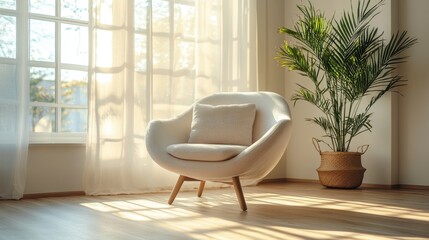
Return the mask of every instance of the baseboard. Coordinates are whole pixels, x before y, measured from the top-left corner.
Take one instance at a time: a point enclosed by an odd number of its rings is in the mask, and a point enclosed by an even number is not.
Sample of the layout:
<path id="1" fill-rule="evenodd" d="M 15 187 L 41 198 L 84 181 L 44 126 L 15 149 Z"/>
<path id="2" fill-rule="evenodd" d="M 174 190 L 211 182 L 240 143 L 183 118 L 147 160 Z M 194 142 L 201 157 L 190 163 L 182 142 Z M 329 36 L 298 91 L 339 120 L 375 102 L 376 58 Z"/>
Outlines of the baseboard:
<path id="1" fill-rule="evenodd" d="M 386 184 L 369 184 L 363 183 L 360 187 L 360 188 L 375 189 L 397 189 L 401 188 L 401 185 L 399 184 L 390 185 Z"/>
<path id="2" fill-rule="evenodd" d="M 396 184 L 392 185 L 382 184 L 371 184 L 363 183 L 360 188 L 375 189 L 403 189 L 424 190 L 429 190 L 429 186 L 421 185 Z M 294 183 L 301 183 L 316 184 L 320 184 L 319 180 L 307 179 L 285 178 L 278 178 L 274 179 L 265 179 L 260 182 L 260 184 L 273 183 L 287 183 L 285 182 Z"/>
<path id="3" fill-rule="evenodd" d="M 285 182 L 292 183 L 304 183 L 319 184 L 319 182 L 318 180 L 304 179 L 286 178 L 277 178 L 273 179 L 266 179 L 262 180 L 259 184 L 279 183 L 287 183 Z"/>
<path id="4" fill-rule="evenodd" d="M 320 184 L 319 180 L 311 179 L 302 179 L 290 178 L 286 178 L 286 182 L 293 183 L 307 183 L 316 184 Z"/>
<path id="5" fill-rule="evenodd" d="M 285 183 L 287 181 L 286 178 L 278 178 L 274 179 L 263 179 L 260 183 L 259 181 L 258 185 L 260 184 L 275 183 Z"/>
<path id="6" fill-rule="evenodd" d="M 404 189 L 419 190 L 429 190 L 429 186 L 421 185 L 413 185 L 403 184 L 398 185 L 401 186 L 398 188 Z"/>
<path id="7" fill-rule="evenodd" d="M 85 195 L 85 192 L 81 191 L 71 191 L 67 192 L 61 192 L 43 193 L 24 194 L 22 199 L 33 199 L 40 198 L 57 197 L 61 197 L 76 196 L 80 196 Z"/>

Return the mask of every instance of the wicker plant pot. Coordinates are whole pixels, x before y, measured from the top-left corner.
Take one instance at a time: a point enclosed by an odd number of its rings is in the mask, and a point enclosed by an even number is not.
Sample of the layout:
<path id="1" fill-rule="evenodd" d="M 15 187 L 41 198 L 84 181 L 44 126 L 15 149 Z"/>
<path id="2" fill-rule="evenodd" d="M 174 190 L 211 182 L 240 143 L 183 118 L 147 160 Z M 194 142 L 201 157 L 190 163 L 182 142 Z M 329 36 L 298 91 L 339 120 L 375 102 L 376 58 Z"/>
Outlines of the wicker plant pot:
<path id="1" fill-rule="evenodd" d="M 366 170 L 361 163 L 361 157 L 368 149 L 370 145 L 364 145 L 357 148 L 357 152 L 322 152 L 319 143 L 323 141 L 313 138 L 312 141 L 315 148 L 319 153 L 321 157 L 321 163 L 317 171 L 319 176 L 319 180 L 322 185 L 331 188 L 353 189 L 358 187 L 362 184 L 364 173 Z"/>
<path id="2" fill-rule="evenodd" d="M 361 161 L 361 155 L 364 153 L 358 152 L 320 152 L 321 160 L 321 165 L 317 170 L 319 177 L 320 183 L 324 186 L 332 188 L 354 189 L 360 186 L 362 182 L 366 169 L 362 166 Z"/>

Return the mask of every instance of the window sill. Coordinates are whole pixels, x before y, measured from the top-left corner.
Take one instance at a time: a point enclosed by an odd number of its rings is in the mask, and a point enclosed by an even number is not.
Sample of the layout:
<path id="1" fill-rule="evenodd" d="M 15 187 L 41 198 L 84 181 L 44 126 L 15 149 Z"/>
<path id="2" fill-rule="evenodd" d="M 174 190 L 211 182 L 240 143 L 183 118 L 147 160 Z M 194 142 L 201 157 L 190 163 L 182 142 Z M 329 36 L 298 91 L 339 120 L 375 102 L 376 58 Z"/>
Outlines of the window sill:
<path id="1" fill-rule="evenodd" d="M 29 143 L 29 147 L 86 147 L 86 144 L 84 143 Z"/>
<path id="2" fill-rule="evenodd" d="M 86 133 L 32 133 L 34 134 L 30 134 L 29 143 L 29 145 L 85 145 L 86 143 Z"/>

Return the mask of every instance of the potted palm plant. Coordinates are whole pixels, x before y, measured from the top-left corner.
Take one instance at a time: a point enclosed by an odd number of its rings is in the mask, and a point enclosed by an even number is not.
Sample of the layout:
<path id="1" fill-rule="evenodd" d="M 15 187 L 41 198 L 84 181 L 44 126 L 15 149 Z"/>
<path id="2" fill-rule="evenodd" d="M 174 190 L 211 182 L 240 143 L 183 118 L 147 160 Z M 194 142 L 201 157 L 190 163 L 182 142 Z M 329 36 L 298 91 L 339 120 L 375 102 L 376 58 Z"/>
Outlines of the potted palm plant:
<path id="1" fill-rule="evenodd" d="M 322 127 L 325 133 L 321 140 L 313 139 L 313 143 L 321 156 L 321 164 L 318 169 L 319 179 L 323 186 L 338 188 L 355 188 L 361 185 L 365 169 L 361 164 L 361 155 L 367 150 L 368 146 L 363 146 L 355 152 L 349 152 L 352 141 L 357 135 L 371 130 L 371 108 L 384 94 L 406 84 L 406 80 L 395 72 L 397 66 L 407 60 L 402 53 L 416 43 L 416 39 L 408 36 L 406 31 L 393 34 L 388 40 L 384 39 L 383 33 L 377 28 L 370 25 L 371 20 L 377 15 L 379 7 L 383 4 L 384 0 L 371 5 L 369 0 L 359 0 L 356 7 L 352 5 L 350 11 L 346 11 L 337 19 L 327 19 L 322 12 L 316 10 L 312 4 L 298 6 L 301 13 L 299 18 L 292 28 L 280 27 L 278 32 L 289 35 L 293 41 L 285 41 L 278 49 L 276 59 L 282 67 L 286 67 L 307 77 L 310 81 L 312 87 L 307 87 L 298 83 L 298 88 L 292 98 L 292 102 L 304 101 L 313 105 L 321 111 L 323 115 L 305 119 Z M 321 152 L 319 143 L 325 143 L 332 151 Z"/>

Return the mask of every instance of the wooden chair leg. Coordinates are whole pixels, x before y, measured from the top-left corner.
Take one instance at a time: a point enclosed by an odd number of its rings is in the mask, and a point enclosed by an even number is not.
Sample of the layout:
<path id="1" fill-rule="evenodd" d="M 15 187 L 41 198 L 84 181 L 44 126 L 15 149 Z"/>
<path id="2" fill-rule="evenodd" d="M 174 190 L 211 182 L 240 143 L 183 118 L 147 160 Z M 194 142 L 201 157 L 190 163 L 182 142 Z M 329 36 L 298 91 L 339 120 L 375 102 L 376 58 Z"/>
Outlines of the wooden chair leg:
<path id="1" fill-rule="evenodd" d="M 204 189 L 205 183 L 205 181 L 200 181 L 200 186 L 199 184 L 198 192 L 197 196 L 200 197 L 201 197 Z"/>
<path id="2" fill-rule="evenodd" d="M 239 203 L 242 210 L 245 211 L 247 210 L 247 206 L 245 200 L 241 185 L 238 175 L 237 177 L 233 177 L 232 180 L 234 187 Z"/>
<path id="3" fill-rule="evenodd" d="M 180 175 L 177 181 L 175 186 L 170 195 L 170 197 L 168 201 L 168 204 L 171 205 L 175 199 L 182 185 L 186 178 L 185 176 Z"/>

